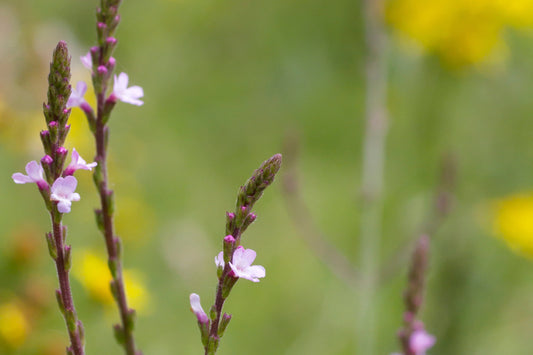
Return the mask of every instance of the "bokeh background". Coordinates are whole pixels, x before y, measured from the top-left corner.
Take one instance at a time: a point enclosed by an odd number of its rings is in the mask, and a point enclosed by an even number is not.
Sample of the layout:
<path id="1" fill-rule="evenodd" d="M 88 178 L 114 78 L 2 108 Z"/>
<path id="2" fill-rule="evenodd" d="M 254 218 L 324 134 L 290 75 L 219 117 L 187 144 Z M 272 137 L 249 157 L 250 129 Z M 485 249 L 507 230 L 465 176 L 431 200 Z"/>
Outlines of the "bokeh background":
<path id="1" fill-rule="evenodd" d="M 366 54 L 361 1 L 275 0 L 264 2 L 240 0 L 126 0 L 121 7 L 122 21 L 118 31 L 117 70 L 129 73 L 131 83 L 145 88 L 145 105 L 139 108 L 119 103 L 111 118 L 110 168 L 117 199 L 117 232 L 124 240 L 129 295 L 139 314 L 135 336 L 145 354 L 202 354 L 196 319 L 189 309 L 188 294 L 198 292 L 206 309 L 213 300 L 217 280 L 213 258 L 221 248 L 226 210 L 232 210 L 238 188 L 262 161 L 280 151 L 286 161 L 278 179 L 256 206 L 258 219 L 245 235 L 244 245 L 258 251 L 257 263 L 266 267 L 267 277 L 256 285 L 241 279 L 224 308 L 234 316 L 221 345 L 219 354 L 357 354 L 358 286 L 333 273 L 309 238 L 309 228 L 358 268 L 361 206 L 361 160 L 364 131 L 365 65 Z M 430 354 L 530 354 L 533 347 L 533 262 L 533 60 L 533 0 L 389 0 L 386 8 L 389 130 L 387 135 L 382 230 L 378 264 L 386 271 L 374 301 L 378 318 L 375 354 L 387 354 L 400 349 L 395 335 L 401 324 L 409 247 L 435 216 L 434 197 L 445 185 L 450 209 L 430 234 L 432 242 L 427 297 L 421 316 L 429 332 L 439 339 Z M 5 354 L 63 354 L 67 336 L 53 295 L 57 283 L 43 234 L 50 228 L 40 196 L 33 186 L 16 186 L 9 176 L 42 155 L 38 132 L 45 126 L 40 107 L 45 97 L 47 72 L 52 50 L 59 40 L 67 41 L 71 50 L 73 82 L 90 78 L 78 59 L 95 43 L 95 1 L 0 0 L 0 353 Z M 95 227 L 92 209 L 98 205 L 90 173 L 79 173 L 81 199 L 66 218 L 73 251 L 72 287 L 80 319 L 85 323 L 87 354 L 121 354 L 110 327 L 118 319 L 108 291 L 103 240 Z M 94 154 L 91 137 L 80 109 L 72 110 L 70 143 L 89 161 Z M 305 207 L 304 218 L 295 223 L 291 199 L 301 199 Z M 453 173 L 441 178 L 443 161 Z M 298 190 L 284 189 L 284 183 L 297 184 Z"/>

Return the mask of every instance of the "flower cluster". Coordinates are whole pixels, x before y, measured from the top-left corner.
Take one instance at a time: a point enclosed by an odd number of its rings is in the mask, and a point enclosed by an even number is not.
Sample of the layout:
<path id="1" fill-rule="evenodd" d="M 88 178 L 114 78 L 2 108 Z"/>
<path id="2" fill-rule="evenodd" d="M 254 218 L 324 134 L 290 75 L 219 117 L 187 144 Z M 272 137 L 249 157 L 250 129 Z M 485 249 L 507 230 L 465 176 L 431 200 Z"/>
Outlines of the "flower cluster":
<path id="1" fill-rule="evenodd" d="M 128 87 L 129 79 L 128 75 L 123 72 L 118 75 L 114 75 L 114 84 L 112 92 L 106 100 L 106 104 L 113 105 L 117 102 L 117 100 L 134 105 L 139 106 L 143 105 L 144 102 L 139 99 L 145 95 L 141 86 L 134 86 Z M 76 87 L 69 99 L 67 105 L 68 108 L 79 107 L 87 114 L 92 112 L 92 110 L 84 98 L 87 88 L 87 84 L 83 81 L 79 81 L 76 85 Z M 80 57 L 82 64 L 87 68 L 92 71 L 93 67 L 93 62 L 92 53 L 97 51 L 93 49 L 85 55 Z M 108 73 L 109 69 L 104 66 L 98 66 L 96 70 L 98 74 L 103 75 Z M 114 68 L 115 60 L 112 56 L 109 61 Z"/>
<path id="2" fill-rule="evenodd" d="M 232 261 L 228 263 L 231 269 L 231 276 L 238 278 L 243 278 L 255 282 L 260 282 L 259 278 L 263 278 L 266 275 L 264 267 L 259 265 L 251 265 L 256 257 L 256 252 L 251 249 L 246 249 L 242 246 L 238 246 L 232 257 Z M 215 258 L 215 263 L 217 267 L 223 269 L 225 265 L 224 260 L 224 253 L 222 250 Z M 230 234 L 225 239 L 233 238 Z"/>
<path id="3" fill-rule="evenodd" d="M 256 257 L 256 252 L 251 249 L 246 249 L 240 245 L 235 251 L 232 258 L 232 261 L 228 263 L 231 269 L 230 276 L 236 279 L 241 278 L 249 280 L 253 282 L 260 282 L 259 278 L 264 278 L 266 274 L 264 267 L 259 265 L 251 265 Z M 199 323 L 208 323 L 208 319 L 200 303 L 200 299 L 198 295 L 193 292 L 190 296 L 191 309 L 197 317 Z M 215 263 L 219 270 L 223 270 L 225 265 L 224 258 L 224 253 L 222 250 L 215 258 Z M 227 235 L 224 240 L 229 240 L 234 239 L 231 235 Z"/>
<path id="4" fill-rule="evenodd" d="M 87 164 L 83 158 L 73 148 L 71 162 L 63 172 L 63 176 L 57 178 L 50 187 L 44 176 L 44 171 L 43 164 L 49 168 L 53 163 L 53 159 L 47 154 L 41 159 L 41 163 L 34 161 L 30 161 L 25 168 L 27 175 L 20 173 L 14 173 L 12 176 L 13 181 L 17 184 L 35 183 L 44 196 L 48 196 L 49 200 L 57 202 L 57 210 L 61 213 L 70 213 L 72 201 L 80 201 L 80 195 L 75 192 L 77 185 L 77 179 L 72 174 L 77 170 L 90 170 L 98 164 L 94 162 Z"/>

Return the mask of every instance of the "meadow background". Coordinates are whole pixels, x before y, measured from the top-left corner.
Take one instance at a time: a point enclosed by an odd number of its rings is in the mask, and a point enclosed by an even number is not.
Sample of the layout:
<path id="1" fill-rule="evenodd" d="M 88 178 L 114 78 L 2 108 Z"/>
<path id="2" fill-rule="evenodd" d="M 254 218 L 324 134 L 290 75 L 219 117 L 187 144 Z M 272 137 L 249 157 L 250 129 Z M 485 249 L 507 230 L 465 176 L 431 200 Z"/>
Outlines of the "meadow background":
<path id="1" fill-rule="evenodd" d="M 224 309 L 234 315 L 219 350 L 219 354 L 356 354 L 359 290 L 335 276 L 319 258 L 288 212 L 287 192 L 283 187 L 290 171 L 295 175 L 309 213 L 307 222 L 358 267 L 361 202 L 360 194 L 365 90 L 363 21 L 360 1 L 272 0 L 265 2 L 234 0 L 125 0 L 121 8 L 122 21 L 118 29 L 117 72 L 128 72 L 131 84 L 144 87 L 146 104 L 140 108 L 118 103 L 111 118 L 110 177 L 117 195 L 117 233 L 123 238 L 130 295 L 139 315 L 135 335 L 144 354 L 202 354 L 196 319 L 189 309 L 188 294 L 198 292 L 205 308 L 213 302 L 216 280 L 215 257 L 224 238 L 225 212 L 233 208 L 238 188 L 261 162 L 279 151 L 286 157 L 281 173 L 256 206 L 258 218 L 242 239 L 245 246 L 258 252 L 256 263 L 266 267 L 267 277 L 256 285 L 241 279 Z M 391 271 L 383 278 L 375 301 L 378 317 L 376 355 L 400 350 L 396 336 L 402 320 L 402 296 L 407 271 L 406 252 L 431 218 L 443 159 L 450 160 L 456 175 L 450 189 L 450 211 L 432 236 L 427 298 L 421 315 L 427 329 L 439 339 L 430 354 L 529 354 L 533 345 L 533 265 L 528 255 L 533 255 L 533 2 L 526 0 L 507 2 L 496 0 L 454 1 L 391 0 L 387 6 L 389 131 L 387 136 L 383 224 L 379 263 Z M 14 185 L 11 175 L 42 155 L 38 132 L 45 126 L 40 106 L 45 98 L 47 73 L 52 51 L 58 40 L 67 40 L 72 56 L 72 81 L 89 80 L 89 73 L 78 60 L 95 42 L 95 1 L 0 0 L 0 354 L 63 354 L 67 338 L 54 296 L 57 281 L 44 238 L 50 224 L 35 187 Z M 65 218 L 73 251 L 72 287 L 79 316 L 86 328 L 87 354 L 121 354 L 110 329 L 118 317 L 107 290 L 102 238 L 96 228 L 92 211 L 98 204 L 90 173 L 79 173 L 81 198 Z M 73 109 L 70 142 L 88 162 L 94 154 L 91 137 L 80 109 Z"/>

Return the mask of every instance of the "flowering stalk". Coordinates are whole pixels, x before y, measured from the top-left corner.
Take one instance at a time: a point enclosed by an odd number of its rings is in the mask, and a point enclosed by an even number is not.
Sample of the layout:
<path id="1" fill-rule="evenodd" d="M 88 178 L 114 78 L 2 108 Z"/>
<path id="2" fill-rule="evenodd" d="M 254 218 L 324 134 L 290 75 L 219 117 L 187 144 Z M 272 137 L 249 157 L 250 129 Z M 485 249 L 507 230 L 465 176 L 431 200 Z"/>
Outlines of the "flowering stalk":
<path id="1" fill-rule="evenodd" d="M 95 160 L 98 165 L 94 172 L 93 178 L 100 197 L 101 207 L 95 211 L 97 224 L 104 237 L 108 256 L 108 265 L 112 276 L 111 289 L 120 313 L 121 323 L 114 326 L 115 336 L 119 344 L 123 346 L 127 355 L 137 355 L 142 353 L 136 349 L 133 333 L 135 318 L 135 311 L 128 306 L 123 276 L 121 256 L 121 240 L 114 232 L 114 192 L 108 188 L 107 161 L 107 147 L 109 130 L 107 124 L 112 110 L 118 100 L 139 106 L 144 103 L 138 99 L 143 96 L 143 89 L 137 86 L 128 88 L 128 76 L 124 72 L 114 77 L 114 85 L 111 94 L 107 95 L 110 81 L 116 62 L 112 55 L 117 42 L 113 35 L 120 21 L 118 9 L 122 0 L 101 0 L 100 6 L 97 10 L 97 36 L 98 46 L 92 47 L 87 55 L 81 57 L 82 64 L 92 71 L 92 81 L 97 101 L 96 114 L 83 97 L 87 89 L 87 85 L 83 82 L 79 82 L 68 103 L 69 107 L 78 106 L 83 110 L 88 120 L 89 126 L 95 138 L 96 150 Z"/>
<path id="2" fill-rule="evenodd" d="M 377 321 L 378 320 L 376 303 L 378 287 L 379 269 L 379 254 L 382 230 L 382 220 L 384 200 L 383 196 L 384 180 L 386 139 L 388 120 L 386 105 L 387 70 L 386 65 L 387 36 L 384 18 L 385 0 L 363 0 L 364 31 L 367 53 L 365 61 L 366 80 L 365 115 L 365 129 L 363 147 L 361 186 L 361 193 L 363 197 L 361 203 L 360 256 L 361 260 L 360 305 L 358 320 L 358 332 L 357 353 L 371 355 L 375 353 Z"/>
<path id="3" fill-rule="evenodd" d="M 50 255 L 54 261 L 59 281 L 59 287 L 56 291 L 57 300 L 61 312 L 65 320 L 71 344 L 67 349 L 67 354 L 84 355 L 84 331 L 82 323 L 78 319 L 73 300 L 69 278 L 69 273 L 71 265 L 71 246 L 65 244 L 67 228 L 62 223 L 63 213 L 70 213 L 72 201 L 80 200 L 79 194 L 74 192 L 77 185 L 77 181 L 73 174 L 78 169 L 90 170 L 96 163 L 87 164 L 73 149 L 72 160 L 68 167 L 64 169 L 64 164 L 68 151 L 63 146 L 70 127 L 67 123 L 70 113 L 66 106 L 71 93 L 70 78 L 70 60 L 65 42 L 59 42 L 54 51 L 49 75 L 48 102 L 42 106 L 48 129 L 40 132 L 41 140 L 46 154 L 39 163 L 32 161 L 26 165 L 26 175 L 19 173 L 13 174 L 12 178 L 16 184 L 36 183 L 50 215 L 53 231 L 46 234 L 46 238 Z"/>
<path id="4" fill-rule="evenodd" d="M 281 166 L 282 158 L 280 154 L 276 154 L 265 162 L 255 171 L 251 177 L 240 189 L 237 199 L 235 212 L 226 212 L 226 236 L 223 240 L 223 250 L 214 258 L 217 266 L 218 283 L 216 292 L 215 301 L 210 311 L 209 318 L 201 307 L 199 296 L 194 293 L 190 295 L 191 309 L 196 315 L 201 334 L 201 338 L 205 355 L 214 355 L 218 348 L 220 340 L 232 316 L 222 312 L 223 306 L 238 278 L 244 278 L 256 283 L 266 275 L 264 267 L 257 265 L 251 265 L 257 255 L 253 249 L 245 249 L 240 243 L 242 235 L 249 225 L 255 221 L 256 215 L 251 211 L 254 205 L 262 195 L 263 191 L 272 183 Z"/>
<path id="5" fill-rule="evenodd" d="M 427 333 L 422 322 L 417 320 L 416 317 L 423 302 L 425 285 L 425 273 L 427 268 L 429 248 L 429 236 L 423 235 L 418 241 L 412 256 L 412 263 L 409 271 L 408 280 L 408 286 L 404 296 L 404 300 L 406 307 L 406 311 L 404 314 L 404 327 L 399 331 L 398 335 L 403 351 L 403 355 L 425 355 L 427 349 L 431 348 L 435 342 L 435 337 Z"/>

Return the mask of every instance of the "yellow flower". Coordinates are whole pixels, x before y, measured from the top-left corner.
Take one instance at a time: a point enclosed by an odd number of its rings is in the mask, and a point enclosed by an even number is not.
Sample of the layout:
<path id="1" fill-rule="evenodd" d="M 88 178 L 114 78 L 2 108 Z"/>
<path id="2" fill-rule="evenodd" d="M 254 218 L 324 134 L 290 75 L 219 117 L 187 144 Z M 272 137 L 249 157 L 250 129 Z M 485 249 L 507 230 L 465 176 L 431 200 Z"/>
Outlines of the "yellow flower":
<path id="1" fill-rule="evenodd" d="M 533 26 L 533 0 L 437 0 L 391 0 L 387 10 L 387 20 L 398 32 L 412 39 L 426 51 L 440 56 L 444 62 L 452 66 L 457 67 L 481 63 L 488 60 L 499 52 L 505 52 L 505 45 L 503 39 L 503 33 L 506 27 L 521 29 Z"/>
<path id="2" fill-rule="evenodd" d="M 528 256 L 533 257 L 533 192 L 526 194 L 519 194 L 510 196 L 502 199 L 495 202 L 494 227 L 496 234 L 503 238 L 512 249 Z"/>
<path id="3" fill-rule="evenodd" d="M 8 302 L 0 305 L 0 339 L 11 348 L 16 348 L 23 344 L 26 339 L 29 332 L 29 323 L 25 315 L 19 306 L 14 302 Z"/>
<path id="4" fill-rule="evenodd" d="M 87 290 L 93 299 L 105 305 L 114 305 L 114 300 L 110 288 L 111 275 L 105 258 L 99 256 L 95 253 L 88 251 L 84 251 L 79 259 L 79 263 L 74 264 L 73 274 L 82 284 Z M 149 305 L 149 295 L 147 291 L 142 278 L 137 271 L 129 270 L 124 270 L 125 287 L 129 305 L 137 311 L 140 312 L 147 310 Z"/>

